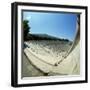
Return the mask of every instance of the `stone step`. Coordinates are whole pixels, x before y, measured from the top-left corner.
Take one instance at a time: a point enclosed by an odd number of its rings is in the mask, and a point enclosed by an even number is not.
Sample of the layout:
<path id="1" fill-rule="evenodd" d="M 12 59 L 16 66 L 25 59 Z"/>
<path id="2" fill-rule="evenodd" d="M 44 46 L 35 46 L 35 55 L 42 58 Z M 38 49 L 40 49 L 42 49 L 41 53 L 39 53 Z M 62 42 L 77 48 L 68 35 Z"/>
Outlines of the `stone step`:
<path id="1" fill-rule="evenodd" d="M 44 60 L 41 60 L 28 50 L 28 49 L 27 47 L 24 51 L 26 55 L 30 61 L 30 63 L 31 61 L 33 65 L 44 73 L 49 73 L 52 69 L 53 66 L 48 64 L 44 62 L 42 61 Z"/>

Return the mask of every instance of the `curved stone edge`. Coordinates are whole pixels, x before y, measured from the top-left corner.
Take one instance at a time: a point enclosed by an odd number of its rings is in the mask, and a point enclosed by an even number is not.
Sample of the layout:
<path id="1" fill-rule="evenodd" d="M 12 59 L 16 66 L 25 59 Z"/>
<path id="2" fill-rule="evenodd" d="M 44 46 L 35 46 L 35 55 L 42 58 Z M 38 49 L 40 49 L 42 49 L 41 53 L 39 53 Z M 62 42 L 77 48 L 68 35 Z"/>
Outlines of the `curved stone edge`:
<path id="1" fill-rule="evenodd" d="M 30 63 L 31 61 L 33 65 L 37 68 L 44 73 L 49 73 L 51 71 L 52 67 L 52 65 L 48 65 L 48 64 L 40 60 L 34 55 L 29 51 L 28 52 L 28 48 L 27 47 L 24 51 L 24 52 L 30 61 Z"/>

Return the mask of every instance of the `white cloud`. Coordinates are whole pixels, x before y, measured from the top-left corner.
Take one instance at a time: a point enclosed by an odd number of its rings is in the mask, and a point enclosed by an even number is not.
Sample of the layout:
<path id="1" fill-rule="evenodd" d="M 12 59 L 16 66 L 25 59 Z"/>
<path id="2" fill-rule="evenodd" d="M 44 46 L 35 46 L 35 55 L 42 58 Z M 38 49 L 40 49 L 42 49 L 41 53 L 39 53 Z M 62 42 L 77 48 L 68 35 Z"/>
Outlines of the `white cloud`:
<path id="1" fill-rule="evenodd" d="M 27 16 L 26 19 L 29 20 L 31 19 L 31 16 Z"/>

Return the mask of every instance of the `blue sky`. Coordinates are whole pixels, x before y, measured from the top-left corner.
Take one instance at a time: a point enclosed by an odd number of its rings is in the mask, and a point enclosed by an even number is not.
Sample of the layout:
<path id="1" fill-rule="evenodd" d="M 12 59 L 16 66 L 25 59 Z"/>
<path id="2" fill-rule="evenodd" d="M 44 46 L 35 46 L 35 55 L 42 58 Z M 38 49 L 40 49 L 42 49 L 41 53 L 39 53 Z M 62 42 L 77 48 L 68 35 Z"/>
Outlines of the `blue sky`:
<path id="1" fill-rule="evenodd" d="M 27 11 L 23 11 L 23 20 L 29 20 L 29 24 L 31 28 L 30 31 L 31 33 L 35 33 L 40 34 L 40 33 L 45 34 L 47 34 L 61 38 L 72 40 L 74 39 L 76 31 L 76 26 L 77 14 L 65 13 L 57 13 L 53 12 L 55 13 L 49 12 L 51 13 L 41 12 L 37 12 Z"/>

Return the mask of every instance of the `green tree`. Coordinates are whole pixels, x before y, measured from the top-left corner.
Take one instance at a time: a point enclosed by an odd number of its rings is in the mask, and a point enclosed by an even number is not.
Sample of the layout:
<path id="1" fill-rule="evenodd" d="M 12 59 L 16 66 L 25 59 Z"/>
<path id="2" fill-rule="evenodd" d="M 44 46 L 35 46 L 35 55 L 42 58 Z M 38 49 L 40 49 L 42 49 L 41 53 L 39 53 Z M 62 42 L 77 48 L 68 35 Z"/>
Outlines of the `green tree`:
<path id="1" fill-rule="evenodd" d="M 24 20 L 23 22 L 23 26 L 24 36 L 24 40 L 26 40 L 28 36 L 29 30 L 30 28 L 28 24 L 30 22 L 28 20 Z"/>

